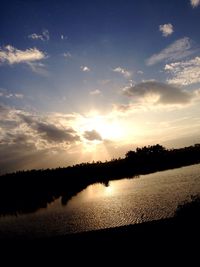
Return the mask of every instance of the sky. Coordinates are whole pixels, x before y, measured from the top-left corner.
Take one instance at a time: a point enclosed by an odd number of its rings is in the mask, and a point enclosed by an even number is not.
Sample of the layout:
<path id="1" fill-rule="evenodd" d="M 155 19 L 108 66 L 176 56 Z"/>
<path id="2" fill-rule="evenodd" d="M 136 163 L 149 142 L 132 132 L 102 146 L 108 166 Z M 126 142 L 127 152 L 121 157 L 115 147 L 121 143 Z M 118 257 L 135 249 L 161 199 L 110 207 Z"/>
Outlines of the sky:
<path id="1" fill-rule="evenodd" d="M 200 37 L 199 33 L 200 17 L 200 0 L 122 0 L 108 1 L 52 0 L 19 0 L 7 1 L 1 0 L 0 30 L 0 173 L 37 168 L 51 168 L 85 162 L 123 157 L 127 151 L 141 146 L 159 143 L 168 148 L 187 146 L 200 142 Z"/>

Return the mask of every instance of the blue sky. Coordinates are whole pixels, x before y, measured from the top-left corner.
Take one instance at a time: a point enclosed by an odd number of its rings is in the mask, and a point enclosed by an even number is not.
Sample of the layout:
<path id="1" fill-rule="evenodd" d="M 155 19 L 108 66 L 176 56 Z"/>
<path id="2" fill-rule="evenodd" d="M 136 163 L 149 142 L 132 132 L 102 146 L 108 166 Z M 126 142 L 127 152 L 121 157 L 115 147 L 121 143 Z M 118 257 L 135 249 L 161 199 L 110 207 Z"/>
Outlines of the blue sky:
<path id="1" fill-rule="evenodd" d="M 199 142 L 199 133 L 200 123 L 198 118 L 199 112 L 200 88 L 200 37 L 198 27 L 200 23 L 200 0 L 176 0 L 162 1 L 154 0 L 128 1 L 24 1 L 1 1 L 0 34 L 0 106 L 1 110 L 0 133 L 0 152 L 7 155 L 0 163 L 1 171 L 20 169 L 61 166 L 82 161 L 101 160 L 123 155 L 128 149 L 144 144 L 161 143 L 167 146 L 181 146 Z M 40 156 L 44 158 L 44 162 L 39 161 Z"/>

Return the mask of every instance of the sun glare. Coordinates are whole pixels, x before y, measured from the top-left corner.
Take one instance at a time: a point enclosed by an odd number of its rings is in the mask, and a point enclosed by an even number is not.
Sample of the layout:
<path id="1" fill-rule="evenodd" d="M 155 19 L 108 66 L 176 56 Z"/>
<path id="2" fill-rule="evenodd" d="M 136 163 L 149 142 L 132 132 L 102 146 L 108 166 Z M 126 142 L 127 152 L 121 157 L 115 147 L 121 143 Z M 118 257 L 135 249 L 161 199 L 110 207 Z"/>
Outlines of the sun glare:
<path id="1" fill-rule="evenodd" d="M 99 115 L 92 115 L 92 116 L 86 119 L 84 130 L 90 131 L 93 130 L 97 131 L 101 136 L 103 138 L 101 139 L 117 140 L 123 137 L 123 128 L 120 124 L 120 122 L 115 119 L 111 118 L 109 118 Z"/>
<path id="2" fill-rule="evenodd" d="M 108 185 L 110 186 L 106 186 L 104 189 L 105 195 L 108 196 L 112 195 L 114 190 L 112 186 Z"/>

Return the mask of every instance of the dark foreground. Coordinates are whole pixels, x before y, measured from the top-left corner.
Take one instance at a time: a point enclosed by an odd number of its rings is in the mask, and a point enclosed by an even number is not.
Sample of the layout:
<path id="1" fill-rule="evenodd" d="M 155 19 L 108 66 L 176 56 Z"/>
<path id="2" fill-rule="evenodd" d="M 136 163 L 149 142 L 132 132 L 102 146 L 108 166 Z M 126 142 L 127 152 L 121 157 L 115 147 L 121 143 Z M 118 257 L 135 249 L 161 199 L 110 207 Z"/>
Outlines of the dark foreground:
<path id="1" fill-rule="evenodd" d="M 131 225 L 114 228 L 100 230 L 67 235 L 48 238 L 39 239 L 25 240 L 0 240 L 2 244 L 10 247 L 19 249 L 21 245 L 26 248 L 31 244 L 36 250 L 41 249 L 54 251 L 55 248 L 68 257 L 71 257 L 72 253 L 76 253 L 75 261 L 78 261 L 80 252 L 86 256 L 93 252 L 97 254 L 109 254 L 113 251 L 119 251 L 122 253 L 130 251 L 137 258 L 138 253 L 142 254 L 150 251 L 156 254 L 161 252 L 168 257 L 171 253 L 175 253 L 176 257 L 176 251 L 194 252 L 199 250 L 200 231 L 199 230 L 199 222 L 180 221 L 173 218 L 158 221 L 154 221 L 135 225 Z M 30 254 L 34 253 L 33 249 Z"/>
<path id="2" fill-rule="evenodd" d="M 89 243 L 93 244 L 101 242 L 106 245 L 111 244 L 116 244 L 119 242 L 135 242 L 142 243 L 143 241 L 148 242 L 145 244 L 152 244 L 156 241 L 162 242 L 168 240 L 174 241 L 178 243 L 185 239 L 191 240 L 191 241 L 195 238 L 200 237 L 200 232 L 199 230 L 200 224 L 196 222 L 191 222 L 193 223 L 178 221 L 173 218 L 169 218 L 171 219 L 167 219 L 156 221 L 148 222 L 140 224 L 124 226 L 114 228 L 98 230 L 87 232 L 72 234 L 64 236 L 40 240 L 41 241 L 55 241 L 59 242 L 64 241 L 69 244 L 81 244 L 83 245 L 89 242 Z"/>

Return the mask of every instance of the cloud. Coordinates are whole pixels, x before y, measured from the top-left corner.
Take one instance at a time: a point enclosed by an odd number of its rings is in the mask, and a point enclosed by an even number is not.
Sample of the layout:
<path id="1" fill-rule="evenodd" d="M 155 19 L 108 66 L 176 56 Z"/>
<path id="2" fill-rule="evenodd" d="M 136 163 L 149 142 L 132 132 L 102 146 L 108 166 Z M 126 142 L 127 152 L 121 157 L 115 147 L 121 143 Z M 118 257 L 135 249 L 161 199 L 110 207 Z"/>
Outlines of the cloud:
<path id="1" fill-rule="evenodd" d="M 166 64 L 164 69 L 171 75 L 171 78 L 167 79 L 167 82 L 171 84 L 186 85 L 194 84 L 196 83 L 200 83 L 200 57 L 196 57 L 192 59 L 187 61 L 185 61 L 175 62 L 170 64 Z"/>
<path id="2" fill-rule="evenodd" d="M 159 25 L 159 31 L 161 31 L 163 36 L 166 37 L 170 35 L 174 32 L 173 27 L 174 26 L 170 23 L 167 24 Z"/>
<path id="3" fill-rule="evenodd" d="M 190 0 L 190 2 L 193 8 L 194 8 L 200 5 L 200 0 Z"/>
<path id="4" fill-rule="evenodd" d="M 44 40 L 42 35 L 41 35 L 34 33 L 32 35 L 31 33 L 28 37 L 29 39 L 38 40 Z"/>
<path id="5" fill-rule="evenodd" d="M 82 66 L 80 67 L 83 72 L 90 72 L 90 68 L 86 66 Z"/>
<path id="6" fill-rule="evenodd" d="M 5 89 L 0 88 L 0 97 L 9 98 L 23 99 L 24 97 L 24 95 L 20 93 L 11 93 L 9 92 Z"/>
<path id="7" fill-rule="evenodd" d="M 44 31 L 40 34 L 38 34 L 34 33 L 29 35 L 28 38 L 34 40 L 48 41 L 50 38 L 49 31 L 47 30 L 42 30 Z"/>
<path id="8" fill-rule="evenodd" d="M 178 40 L 173 43 L 163 50 L 157 54 L 152 55 L 148 60 L 147 58 L 146 64 L 149 66 L 165 61 L 166 62 L 182 59 L 187 57 L 193 54 L 198 50 L 194 49 L 193 48 L 193 43 L 188 37 L 184 37 L 184 38 Z"/>
<path id="9" fill-rule="evenodd" d="M 19 99 L 23 99 L 24 97 L 24 95 L 19 93 L 15 93 L 14 96 Z"/>
<path id="10" fill-rule="evenodd" d="M 59 128 L 52 124 L 38 122 L 34 124 L 34 127 L 37 131 L 42 137 L 43 138 L 50 142 L 70 142 L 79 141 L 80 139 L 79 137 L 73 129 L 63 129 Z"/>
<path id="11" fill-rule="evenodd" d="M 123 114 L 124 113 L 126 113 L 132 110 L 134 105 L 130 103 L 128 104 L 115 104 L 113 105 L 114 111 L 116 111 Z"/>
<path id="12" fill-rule="evenodd" d="M 47 69 L 46 68 L 45 64 L 44 64 L 40 62 L 27 62 L 27 64 L 33 72 L 38 74 L 42 76 L 46 76 L 45 77 L 49 75 L 49 73 Z"/>
<path id="13" fill-rule="evenodd" d="M 45 168 L 51 168 L 70 165 L 83 162 L 83 161 L 102 160 L 111 158 L 104 146 L 104 141 L 96 131 L 87 131 L 87 128 L 80 132 L 83 126 L 87 124 L 88 119 L 87 117 L 77 113 L 68 114 L 58 113 L 38 113 L 34 111 L 20 109 L 0 104 L 0 155 L 4 155 L 0 159 L 0 173 L 10 172 L 22 169 Z M 94 150 L 97 145 L 98 152 L 96 156 L 94 154 Z M 96 142 L 94 147 L 92 142 L 92 141 Z M 115 151 L 113 155 L 117 155 Z"/>
<path id="14" fill-rule="evenodd" d="M 36 48 L 32 48 L 24 50 L 21 50 L 17 49 L 10 45 L 8 45 L 0 49 L 0 64 L 8 64 L 10 65 L 22 63 L 29 63 L 41 60 L 46 58 L 46 55 L 41 51 Z"/>
<path id="15" fill-rule="evenodd" d="M 138 69 L 137 74 L 143 75 L 145 73 L 143 71 L 139 70 Z"/>
<path id="16" fill-rule="evenodd" d="M 101 91 L 97 89 L 96 90 L 90 91 L 90 95 L 100 95 L 101 93 Z"/>
<path id="17" fill-rule="evenodd" d="M 37 118 L 33 118 L 32 116 L 25 114 L 20 114 L 19 117 L 31 128 L 36 131 L 40 138 L 47 140 L 49 142 L 59 142 L 57 143 L 64 142 L 70 143 L 72 142 L 79 141 L 80 139 L 76 132 L 76 131 L 71 128 L 62 128 L 55 125 L 47 121 L 42 122 Z"/>
<path id="18" fill-rule="evenodd" d="M 150 81 L 146 82 L 143 82 L 131 87 L 127 87 L 123 90 L 123 94 L 127 96 L 132 97 L 138 98 L 143 100 L 147 100 L 153 104 L 160 104 L 164 105 L 175 104 L 183 104 L 181 105 L 187 104 L 191 101 L 192 97 L 192 95 L 186 91 L 183 90 L 177 87 L 163 83 L 154 81 Z"/>
<path id="19" fill-rule="evenodd" d="M 68 37 L 63 35 L 63 34 L 60 36 L 61 40 L 65 40 L 69 38 Z"/>
<path id="20" fill-rule="evenodd" d="M 92 131 L 85 131 L 83 137 L 84 135 L 84 138 L 90 141 L 95 141 L 96 140 L 101 141 L 102 139 L 101 135 L 96 131 L 94 130 L 90 130 Z"/>
<path id="21" fill-rule="evenodd" d="M 67 60 L 67 58 L 71 58 L 72 56 L 70 52 L 65 52 L 64 54 L 63 52 L 63 58 L 64 56 Z"/>
<path id="22" fill-rule="evenodd" d="M 123 68 L 119 67 L 116 68 L 115 69 L 114 67 L 113 72 L 116 72 L 122 74 L 125 78 L 129 78 L 132 74 L 131 72 Z"/>
<path id="23" fill-rule="evenodd" d="M 43 30 L 42 34 L 47 41 L 50 39 L 49 31 L 47 30 Z"/>

